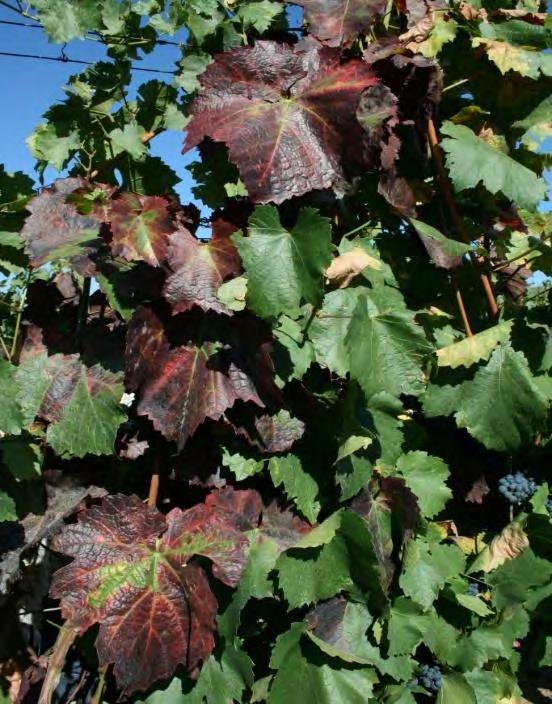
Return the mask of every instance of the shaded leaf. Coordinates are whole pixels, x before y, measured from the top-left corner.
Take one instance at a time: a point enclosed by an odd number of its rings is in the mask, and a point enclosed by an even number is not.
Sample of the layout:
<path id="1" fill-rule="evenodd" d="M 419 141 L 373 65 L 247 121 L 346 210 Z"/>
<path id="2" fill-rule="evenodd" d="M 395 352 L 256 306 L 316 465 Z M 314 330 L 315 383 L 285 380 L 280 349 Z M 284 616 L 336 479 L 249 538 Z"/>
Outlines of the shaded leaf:
<path id="1" fill-rule="evenodd" d="M 18 521 L 15 503 L 12 497 L 0 490 L 0 522 Z"/>
<path id="2" fill-rule="evenodd" d="M 80 256 L 85 257 L 96 252 L 100 244 L 100 217 L 92 213 L 80 214 L 68 197 L 76 191 L 86 187 L 86 182 L 77 178 L 69 178 L 56 181 L 52 187 L 44 188 L 39 195 L 31 199 L 25 207 L 30 213 L 20 234 L 25 242 L 25 250 L 29 257 L 32 265 L 36 267 L 53 260 Z"/>
<path id="3" fill-rule="evenodd" d="M 181 448 L 206 418 L 217 420 L 238 400 L 255 402 L 259 407 L 263 404 L 250 377 L 211 343 L 170 348 L 163 331 L 160 321 L 150 309 L 141 308 L 131 321 L 127 335 L 127 382 L 131 389 L 139 391 L 138 413 L 149 417 L 157 429 Z"/>
<path id="4" fill-rule="evenodd" d="M 266 452 L 285 452 L 290 449 L 295 442 L 303 435 L 305 428 L 305 424 L 300 420 L 291 416 L 287 410 L 281 410 L 274 416 L 264 415 L 256 419 L 255 426 Z"/>
<path id="5" fill-rule="evenodd" d="M 285 45 L 258 41 L 254 46 L 239 48 L 217 55 L 200 78 L 202 89 L 191 107 L 192 121 L 188 124 L 185 150 L 196 146 L 206 137 L 227 144 L 231 161 L 237 165 L 250 197 L 255 202 L 279 202 L 315 189 L 324 189 L 341 184 L 346 176 L 345 171 L 362 157 L 355 142 L 362 143 L 362 129 L 355 116 L 355 109 L 362 91 L 377 81 L 366 64 L 354 60 L 340 66 L 338 50 L 311 48 L 305 52 L 297 52 Z M 351 144 L 355 144 L 356 152 L 349 153 Z"/>
<path id="6" fill-rule="evenodd" d="M 15 376 L 17 368 L 4 359 L 0 359 L 0 391 L 3 401 L 0 405 L 0 432 L 11 435 L 18 435 L 21 431 L 23 423 L 22 413 L 16 396 L 13 392 L 15 381 Z"/>

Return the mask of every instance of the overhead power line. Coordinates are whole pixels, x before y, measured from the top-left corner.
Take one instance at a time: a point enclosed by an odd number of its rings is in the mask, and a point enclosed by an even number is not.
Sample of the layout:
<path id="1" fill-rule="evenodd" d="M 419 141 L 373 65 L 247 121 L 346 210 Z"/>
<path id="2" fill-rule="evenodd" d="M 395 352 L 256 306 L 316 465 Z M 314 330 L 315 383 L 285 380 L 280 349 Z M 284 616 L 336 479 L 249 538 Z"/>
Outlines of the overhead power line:
<path id="1" fill-rule="evenodd" d="M 95 62 L 73 59 L 66 56 L 48 56 L 14 52 L 10 52 L 0 51 L 0 56 L 20 58 L 39 60 L 54 61 L 64 63 L 68 63 L 92 66 Z M 132 70 L 151 73 L 170 75 L 174 75 L 174 71 L 142 67 L 132 65 Z"/>
<path id="2" fill-rule="evenodd" d="M 150 44 L 163 45 L 182 47 L 184 43 L 159 38 L 151 39 L 146 39 L 138 37 L 130 37 L 122 35 L 115 35 L 105 36 L 98 32 L 90 31 L 87 37 L 83 37 L 85 41 L 99 41 L 106 44 L 132 42 L 142 42 Z M 0 20 L 0 24 L 15 26 L 23 28 L 28 28 L 44 30 L 44 27 L 38 23 L 11 20 Z M 9 7 L 9 9 L 17 12 L 15 8 Z M 25 16 L 18 12 L 17 15 Z M 5 5 L 1 1 L 0 5 Z"/>

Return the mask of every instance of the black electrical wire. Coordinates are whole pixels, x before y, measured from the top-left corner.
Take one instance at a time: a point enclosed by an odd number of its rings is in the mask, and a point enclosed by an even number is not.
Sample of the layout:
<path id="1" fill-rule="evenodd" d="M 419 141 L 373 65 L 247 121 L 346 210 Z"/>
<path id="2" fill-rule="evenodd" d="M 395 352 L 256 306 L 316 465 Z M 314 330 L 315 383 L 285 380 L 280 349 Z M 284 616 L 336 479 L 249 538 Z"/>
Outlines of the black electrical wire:
<path id="1" fill-rule="evenodd" d="M 65 56 L 58 56 L 60 57 L 38 55 L 14 52 L 10 52 L 0 51 L 0 56 L 40 60 L 55 61 L 63 63 L 70 63 L 90 66 L 97 62 L 93 62 L 81 60 L 71 59 Z M 174 75 L 174 72 L 165 70 L 141 67 L 132 65 L 132 70 L 153 73 L 170 75 Z"/>

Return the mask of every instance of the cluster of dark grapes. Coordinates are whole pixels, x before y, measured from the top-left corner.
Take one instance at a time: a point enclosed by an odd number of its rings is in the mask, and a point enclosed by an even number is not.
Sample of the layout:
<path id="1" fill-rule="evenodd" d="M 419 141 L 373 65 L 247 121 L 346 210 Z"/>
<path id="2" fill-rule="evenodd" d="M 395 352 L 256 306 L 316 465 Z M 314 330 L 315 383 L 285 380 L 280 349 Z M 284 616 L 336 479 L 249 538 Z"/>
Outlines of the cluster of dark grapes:
<path id="1" fill-rule="evenodd" d="M 499 493 L 511 504 L 521 504 L 528 500 L 534 494 L 537 489 L 537 485 L 534 479 L 526 477 L 519 471 L 514 474 L 509 474 L 504 476 L 499 480 L 498 489 Z"/>
<path id="2" fill-rule="evenodd" d="M 475 582 L 470 582 L 468 585 L 467 590 L 467 594 L 473 596 L 477 596 L 479 593 L 479 584 Z"/>
<path id="3" fill-rule="evenodd" d="M 442 674 L 440 669 L 437 665 L 432 666 L 425 664 L 420 667 L 417 677 L 411 682 L 415 686 L 420 684 L 427 690 L 433 692 L 438 692 L 441 687 L 442 681 Z"/>

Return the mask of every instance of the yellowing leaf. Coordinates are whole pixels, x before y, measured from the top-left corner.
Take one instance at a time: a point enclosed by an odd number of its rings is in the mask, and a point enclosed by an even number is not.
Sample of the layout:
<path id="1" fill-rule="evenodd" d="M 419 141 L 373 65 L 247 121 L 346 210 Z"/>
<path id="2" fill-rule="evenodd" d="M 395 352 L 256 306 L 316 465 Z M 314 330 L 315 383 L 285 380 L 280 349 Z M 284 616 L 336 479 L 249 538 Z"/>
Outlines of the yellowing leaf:
<path id="1" fill-rule="evenodd" d="M 494 62 L 503 75 L 510 71 L 514 71 L 523 75 L 537 80 L 542 72 L 543 75 L 551 75 L 550 61 L 550 57 L 542 52 L 532 51 L 514 45 L 507 42 L 479 37 L 472 40 L 472 45 L 476 47 L 480 46 L 484 47 L 490 60 Z"/>
<path id="2" fill-rule="evenodd" d="M 438 366 L 456 368 L 460 366 L 467 367 L 483 359 L 487 359 L 497 345 L 505 343 L 509 337 L 512 325 L 512 321 L 507 321 L 460 341 L 437 350 Z"/>
<path id="3" fill-rule="evenodd" d="M 504 528 L 500 534 L 494 537 L 492 541 L 484 548 L 470 568 L 470 574 L 480 570 L 487 572 L 494 570 L 508 560 L 513 559 L 523 552 L 530 544 L 524 529 L 524 520 L 518 518 Z"/>
<path id="4" fill-rule="evenodd" d="M 428 58 L 432 58 L 438 55 L 445 43 L 446 44 L 455 38 L 457 30 L 457 24 L 454 20 L 444 18 L 442 12 L 435 12 L 426 16 L 411 29 L 400 37 L 403 41 L 407 41 L 406 48 L 415 53 L 419 53 Z"/>
<path id="5" fill-rule="evenodd" d="M 339 283 L 339 287 L 343 288 L 347 287 L 353 278 L 362 272 L 365 268 L 369 267 L 377 270 L 381 269 L 381 263 L 376 259 L 367 254 L 361 247 L 355 247 L 349 251 L 334 258 L 330 265 L 325 272 L 326 278 L 328 282 L 332 282 Z"/>

